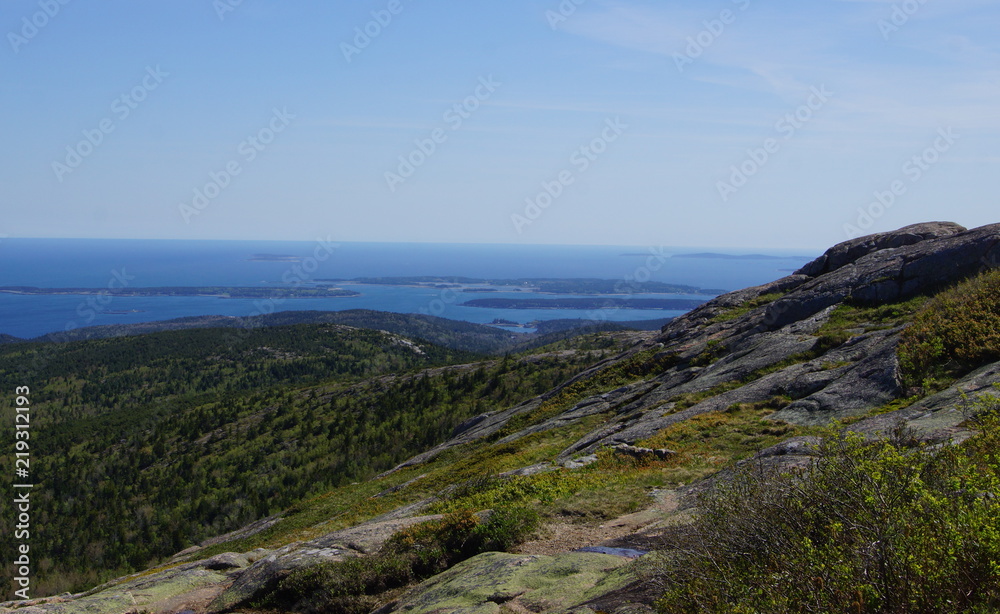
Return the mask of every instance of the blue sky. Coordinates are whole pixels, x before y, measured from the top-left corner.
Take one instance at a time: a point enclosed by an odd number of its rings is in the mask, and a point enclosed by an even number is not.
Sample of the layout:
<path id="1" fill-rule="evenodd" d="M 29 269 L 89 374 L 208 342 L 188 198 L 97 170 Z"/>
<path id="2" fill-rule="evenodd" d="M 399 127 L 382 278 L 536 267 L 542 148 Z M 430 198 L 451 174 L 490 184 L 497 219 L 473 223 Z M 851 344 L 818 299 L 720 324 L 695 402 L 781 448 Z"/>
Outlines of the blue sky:
<path id="1" fill-rule="evenodd" d="M 508 0 L 491 2 L 254 0 L 33 0 L 0 3 L 0 96 L 5 138 L 0 153 L 0 237 L 56 237 L 303 240 L 534 243 L 821 248 L 851 236 L 928 220 L 950 219 L 970 227 L 998 221 L 996 178 L 1000 172 L 1000 2 L 979 0 L 700 1 Z"/>

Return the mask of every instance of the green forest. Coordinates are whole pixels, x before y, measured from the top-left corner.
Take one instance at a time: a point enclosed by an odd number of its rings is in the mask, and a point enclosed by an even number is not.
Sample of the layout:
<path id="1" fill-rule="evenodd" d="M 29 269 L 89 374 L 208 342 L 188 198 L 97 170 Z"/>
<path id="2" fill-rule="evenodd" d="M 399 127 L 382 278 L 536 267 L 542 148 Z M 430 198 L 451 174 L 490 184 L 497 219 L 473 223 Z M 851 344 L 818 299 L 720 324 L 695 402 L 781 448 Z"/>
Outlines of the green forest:
<path id="1" fill-rule="evenodd" d="M 302 498 L 371 477 L 446 438 L 466 418 L 511 405 L 552 388 L 605 354 L 584 352 L 578 357 L 491 357 L 446 348 L 384 332 L 328 323 L 248 329 L 203 329 L 58 344 L 9 344 L 0 349 L 0 381 L 5 391 L 30 381 L 33 408 L 32 453 L 33 549 L 46 555 L 37 566 L 38 592 L 53 593 L 82 589 L 119 575 L 144 568 L 198 542 L 278 512 Z M 5 549 L 13 542 L 7 525 L 0 528 L 0 541 Z M 4 398 L 5 421 L 10 419 L 12 398 Z M 0 515 L 10 516 L 10 502 L 0 502 Z"/>

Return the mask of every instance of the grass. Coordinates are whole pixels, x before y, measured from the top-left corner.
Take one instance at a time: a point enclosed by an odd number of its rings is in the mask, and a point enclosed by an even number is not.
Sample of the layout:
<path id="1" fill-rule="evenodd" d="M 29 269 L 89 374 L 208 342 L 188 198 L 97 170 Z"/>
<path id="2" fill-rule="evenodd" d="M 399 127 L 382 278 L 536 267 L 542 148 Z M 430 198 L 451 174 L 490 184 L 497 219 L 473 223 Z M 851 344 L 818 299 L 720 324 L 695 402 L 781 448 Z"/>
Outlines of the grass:
<path id="1" fill-rule="evenodd" d="M 718 338 L 707 341 L 705 350 L 691 360 L 691 366 L 698 367 L 702 367 L 710 365 L 727 355 L 729 352 L 728 348 Z"/>
<path id="2" fill-rule="evenodd" d="M 835 425 L 846 426 L 856 423 L 866 418 L 899 410 L 908 407 L 924 397 L 924 395 L 913 395 L 915 396 L 906 397 L 894 400 L 863 414 L 848 417 L 837 420 Z"/>
<path id="3" fill-rule="evenodd" d="M 930 299 L 924 296 L 919 296 L 906 301 L 872 307 L 860 306 L 844 303 L 834 309 L 827 320 L 818 331 L 824 346 L 829 347 L 839 346 L 853 337 L 870 332 L 894 328 L 911 322 L 914 316 Z"/>
<path id="4" fill-rule="evenodd" d="M 708 412 L 677 423 L 642 441 L 638 445 L 654 448 L 667 448 L 677 452 L 675 463 L 715 469 L 742 459 L 792 436 L 818 433 L 818 429 L 793 426 L 787 423 L 765 419 L 773 412 L 787 405 L 791 401 L 786 397 L 778 396 L 761 402 L 734 404 L 724 411 Z"/>
<path id="5" fill-rule="evenodd" d="M 737 319 L 757 308 L 771 303 L 784 296 L 785 293 L 779 292 L 765 294 L 743 302 L 739 305 L 728 309 L 720 313 L 709 321 L 710 324 L 725 322 Z"/>
<path id="6" fill-rule="evenodd" d="M 592 416 L 566 427 L 528 435 L 514 442 L 499 444 L 494 440 L 559 415 L 583 399 L 640 380 L 676 364 L 676 357 L 658 355 L 656 350 L 648 350 L 568 386 L 533 411 L 516 417 L 490 442 L 476 442 L 450 449 L 423 466 L 405 469 L 379 481 L 346 486 L 292 507 L 278 524 L 259 534 L 206 549 L 199 557 L 228 550 L 278 546 L 292 539 L 305 539 L 355 524 L 409 503 L 436 495 L 451 484 L 467 485 L 430 509 L 434 512 L 482 509 L 504 504 L 528 504 L 548 515 L 604 518 L 635 509 L 645 501 L 645 491 L 649 486 L 690 482 L 801 430 L 763 419 L 788 400 L 778 399 L 700 416 L 662 432 L 640 445 L 671 448 L 682 452 L 675 458 L 648 467 L 624 467 L 612 453 L 602 453 L 600 463 L 577 471 L 557 471 L 525 478 L 497 479 L 497 474 L 553 459 L 561 451 L 605 420 L 606 416 Z M 822 332 L 829 334 L 850 328 L 870 329 L 892 326 L 923 304 L 917 300 L 898 305 L 870 308 L 844 306 L 836 310 Z M 791 365 L 817 358 L 819 351 L 797 355 L 753 373 L 742 380 L 724 383 L 702 392 L 685 394 L 671 399 L 677 412 Z M 419 475 L 426 475 L 415 484 L 384 497 L 374 498 L 377 493 Z M 757 302 L 774 300 L 778 296 L 766 295 Z M 843 365 L 829 362 L 823 368 L 835 368 Z"/>

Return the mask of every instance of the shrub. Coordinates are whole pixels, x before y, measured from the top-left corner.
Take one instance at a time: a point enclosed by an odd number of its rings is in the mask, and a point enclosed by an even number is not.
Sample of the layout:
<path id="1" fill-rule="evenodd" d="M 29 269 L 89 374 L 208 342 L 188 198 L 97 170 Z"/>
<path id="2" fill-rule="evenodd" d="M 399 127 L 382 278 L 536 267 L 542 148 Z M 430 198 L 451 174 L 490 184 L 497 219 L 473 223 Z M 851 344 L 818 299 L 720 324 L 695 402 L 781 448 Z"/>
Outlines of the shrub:
<path id="1" fill-rule="evenodd" d="M 857 434 L 836 438 L 822 445 L 819 459 L 808 468 L 783 475 L 754 466 L 738 472 L 732 481 L 704 499 L 702 513 L 676 549 L 666 552 L 658 569 L 666 590 L 658 605 L 660 612 L 752 612 L 769 613 L 802 612 L 934 613 L 995 611 L 1000 604 L 1000 457 L 996 452 L 1000 437 L 1000 420 L 995 415 L 982 418 L 982 433 L 961 445 L 938 450 L 907 447 L 914 442 L 902 432 L 891 440 L 869 441 Z"/>
<path id="2" fill-rule="evenodd" d="M 907 380 L 914 385 L 922 385 L 927 378 L 938 376 L 943 371 L 967 372 L 988 362 L 1000 359 L 1000 270 L 993 270 L 961 283 L 955 287 L 939 294 L 930 301 L 916 314 L 913 324 L 903 332 L 899 353 L 900 362 Z"/>
<path id="3" fill-rule="evenodd" d="M 477 525 L 473 531 L 471 542 L 472 549 L 476 552 L 499 551 L 509 550 L 526 539 L 537 527 L 539 523 L 539 515 L 533 509 L 522 507 L 502 507 L 493 511 L 485 521 Z"/>
<path id="4" fill-rule="evenodd" d="M 377 604 L 379 594 L 437 574 L 459 562 L 482 552 L 508 549 L 524 540 L 538 526 L 538 514 L 526 508 L 507 507 L 495 509 L 485 520 L 480 521 L 477 515 L 468 510 L 448 514 L 442 519 L 418 524 L 402 530 L 391 537 L 376 555 L 325 563 L 295 570 L 283 581 L 264 605 L 304 612 L 342 612 L 348 614 L 369 613 Z"/>

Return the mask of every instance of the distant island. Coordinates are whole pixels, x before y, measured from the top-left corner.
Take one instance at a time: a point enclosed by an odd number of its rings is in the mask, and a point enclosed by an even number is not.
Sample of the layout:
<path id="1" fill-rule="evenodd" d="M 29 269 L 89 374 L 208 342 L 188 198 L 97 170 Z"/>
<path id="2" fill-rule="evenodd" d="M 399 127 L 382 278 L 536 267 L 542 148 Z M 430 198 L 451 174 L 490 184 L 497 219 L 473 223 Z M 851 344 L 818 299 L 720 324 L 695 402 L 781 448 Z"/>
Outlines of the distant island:
<path id="1" fill-rule="evenodd" d="M 449 288 L 459 289 L 464 292 L 489 292 L 501 289 L 519 291 L 531 291 L 547 294 L 611 295 L 646 294 L 689 294 L 715 296 L 727 291 L 722 289 L 703 289 L 694 286 L 651 281 L 643 282 L 629 281 L 621 279 L 573 278 L 566 279 L 540 278 L 496 279 L 454 276 L 414 276 L 410 277 L 362 277 L 350 279 L 317 279 L 316 282 L 348 283 L 355 284 Z"/>
<path id="2" fill-rule="evenodd" d="M 262 254 L 254 254 L 247 260 L 250 261 L 281 262 L 302 262 L 302 257 L 290 255 Z"/>
<path id="3" fill-rule="evenodd" d="M 163 287 L 105 288 L 42 288 L 26 286 L 1 286 L 0 293 L 28 295 L 108 295 L 118 297 L 156 297 L 175 296 L 231 298 L 314 298 L 349 297 L 361 295 L 355 291 L 331 287 L 290 288 L 276 287 L 231 287 L 219 286 L 197 287 Z"/>
<path id="4" fill-rule="evenodd" d="M 462 306 L 499 309 L 631 309 L 687 311 L 696 308 L 706 301 L 686 299 L 631 299 L 609 298 L 572 298 L 536 299 L 496 298 L 486 298 L 484 299 L 475 299 L 462 303 Z"/>

